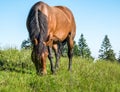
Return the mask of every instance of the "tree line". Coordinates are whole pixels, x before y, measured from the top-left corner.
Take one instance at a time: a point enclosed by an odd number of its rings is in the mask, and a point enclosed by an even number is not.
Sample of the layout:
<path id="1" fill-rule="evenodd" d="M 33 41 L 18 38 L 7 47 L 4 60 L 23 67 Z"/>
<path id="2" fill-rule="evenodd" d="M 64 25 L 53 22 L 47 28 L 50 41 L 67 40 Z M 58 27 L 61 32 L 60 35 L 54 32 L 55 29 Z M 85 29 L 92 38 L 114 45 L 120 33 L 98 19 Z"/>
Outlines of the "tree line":
<path id="1" fill-rule="evenodd" d="M 102 42 L 101 46 L 99 50 L 99 53 L 98 58 L 102 60 L 113 61 L 119 61 L 120 63 L 120 53 L 119 51 L 119 56 L 117 59 L 115 56 L 114 49 L 113 51 L 112 46 L 108 37 L 108 35 L 105 35 L 105 36 Z M 80 58 L 94 59 L 91 54 L 91 51 L 89 47 L 83 34 L 81 34 L 79 40 L 78 38 L 78 42 L 77 44 L 74 40 L 74 55 L 77 56 L 82 57 Z M 28 39 L 23 41 L 21 45 L 22 50 L 23 48 L 26 49 L 31 49 L 32 47 L 32 45 L 29 38 Z M 68 50 L 67 45 L 65 45 L 63 49 L 62 54 L 63 56 L 67 56 L 67 48 Z"/>

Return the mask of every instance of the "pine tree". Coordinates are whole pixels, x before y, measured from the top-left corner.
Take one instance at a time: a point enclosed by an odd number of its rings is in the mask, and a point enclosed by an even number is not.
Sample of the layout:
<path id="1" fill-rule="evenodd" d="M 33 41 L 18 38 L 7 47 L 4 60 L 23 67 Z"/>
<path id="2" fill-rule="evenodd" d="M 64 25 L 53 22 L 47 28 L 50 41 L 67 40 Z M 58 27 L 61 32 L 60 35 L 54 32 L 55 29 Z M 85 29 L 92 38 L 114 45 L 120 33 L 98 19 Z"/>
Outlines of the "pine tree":
<path id="1" fill-rule="evenodd" d="M 75 56 L 79 56 L 79 47 L 74 40 L 74 50 L 73 51 Z"/>
<path id="2" fill-rule="evenodd" d="M 102 43 L 101 48 L 99 51 L 100 55 L 99 53 L 99 58 L 102 59 L 106 60 L 115 61 L 116 60 L 114 51 L 113 50 L 109 39 L 107 35 L 105 35 L 105 37 Z"/>
<path id="3" fill-rule="evenodd" d="M 22 41 L 21 48 L 28 49 L 32 48 L 32 45 L 30 39 L 29 38 L 26 40 Z"/>
<path id="4" fill-rule="evenodd" d="M 74 44 L 73 53 L 76 57 L 77 56 L 79 55 L 79 50 L 78 46 L 74 40 Z M 68 50 L 67 42 L 64 46 L 63 44 L 62 55 L 63 56 L 67 56 Z"/>
<path id="5" fill-rule="evenodd" d="M 91 52 L 86 42 L 86 39 L 85 39 L 83 34 L 82 33 L 78 42 L 79 48 L 79 55 L 83 58 L 91 58 L 92 56 L 91 57 Z"/>
<path id="6" fill-rule="evenodd" d="M 117 60 L 120 64 L 120 52 L 119 50 L 119 55 Z"/>

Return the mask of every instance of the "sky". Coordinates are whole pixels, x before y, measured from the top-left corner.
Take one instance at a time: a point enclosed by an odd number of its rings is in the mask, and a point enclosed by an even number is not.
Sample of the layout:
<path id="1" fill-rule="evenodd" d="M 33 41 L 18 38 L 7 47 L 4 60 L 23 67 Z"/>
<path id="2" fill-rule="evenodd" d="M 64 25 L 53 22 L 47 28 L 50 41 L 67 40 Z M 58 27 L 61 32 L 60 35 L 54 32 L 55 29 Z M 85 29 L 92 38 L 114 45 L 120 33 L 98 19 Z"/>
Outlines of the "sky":
<path id="1" fill-rule="evenodd" d="M 58 5 L 67 6 L 72 11 L 75 18 L 76 24 L 76 28 L 77 26 L 75 40 L 78 44 L 78 40 L 80 37 L 81 33 L 83 34 L 90 49 L 94 58 L 98 57 L 98 52 L 100 48 L 105 35 L 108 35 L 108 37 L 112 46 L 112 48 L 118 57 L 118 54 L 120 50 L 120 26 L 120 0 L 41 0 L 49 5 L 53 6 Z M 2 48 L 11 47 L 15 47 L 20 48 L 22 41 L 28 38 L 28 32 L 26 28 L 26 22 L 27 16 L 32 5 L 39 1 L 39 0 L 0 0 L 0 47 Z"/>

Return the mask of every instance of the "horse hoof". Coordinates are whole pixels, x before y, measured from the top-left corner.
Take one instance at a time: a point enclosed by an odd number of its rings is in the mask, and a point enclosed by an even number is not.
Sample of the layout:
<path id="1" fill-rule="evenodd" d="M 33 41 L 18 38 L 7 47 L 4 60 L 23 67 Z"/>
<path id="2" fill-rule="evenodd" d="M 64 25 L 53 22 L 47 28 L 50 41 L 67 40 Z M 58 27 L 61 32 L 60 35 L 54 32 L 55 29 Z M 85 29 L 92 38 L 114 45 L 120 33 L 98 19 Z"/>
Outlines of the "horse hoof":
<path id="1" fill-rule="evenodd" d="M 52 74 L 55 74 L 55 69 L 50 71 L 52 71 Z"/>
<path id="2" fill-rule="evenodd" d="M 47 73 L 47 71 L 43 71 L 42 70 L 41 75 L 46 75 Z"/>
<path id="3" fill-rule="evenodd" d="M 67 69 L 69 70 L 67 71 L 72 72 L 72 69 L 70 68 Z"/>
<path id="4" fill-rule="evenodd" d="M 56 75 L 56 74 L 55 70 L 53 73 L 52 71 L 52 75 Z"/>
<path id="5" fill-rule="evenodd" d="M 39 72 L 35 73 L 40 76 L 42 75 L 46 75 L 48 73 L 46 72 L 42 72 L 44 71 L 41 72 L 37 73 Z"/>

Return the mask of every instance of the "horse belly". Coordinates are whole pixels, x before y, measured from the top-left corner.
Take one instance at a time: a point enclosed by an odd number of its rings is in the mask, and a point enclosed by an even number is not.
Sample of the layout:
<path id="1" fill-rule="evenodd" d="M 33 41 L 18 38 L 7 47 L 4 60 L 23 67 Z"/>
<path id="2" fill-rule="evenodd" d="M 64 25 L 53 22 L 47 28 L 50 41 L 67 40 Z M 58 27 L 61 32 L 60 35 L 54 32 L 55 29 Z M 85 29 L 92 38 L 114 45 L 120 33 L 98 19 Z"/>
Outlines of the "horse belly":
<path id="1" fill-rule="evenodd" d="M 53 36 L 57 39 L 57 40 L 61 42 L 65 40 L 67 38 L 68 32 L 64 30 L 58 30 L 58 32 L 57 30 Z"/>

